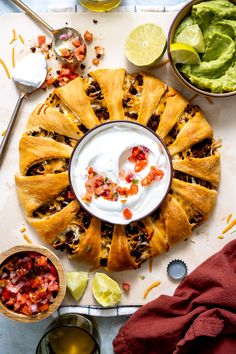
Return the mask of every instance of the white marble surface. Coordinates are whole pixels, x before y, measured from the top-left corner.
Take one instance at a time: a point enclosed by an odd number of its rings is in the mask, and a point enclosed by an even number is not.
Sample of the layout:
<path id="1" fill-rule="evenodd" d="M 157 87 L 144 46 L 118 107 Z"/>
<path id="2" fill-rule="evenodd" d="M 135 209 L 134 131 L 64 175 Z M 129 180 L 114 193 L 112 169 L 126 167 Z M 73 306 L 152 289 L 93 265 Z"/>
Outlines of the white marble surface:
<path id="1" fill-rule="evenodd" d="M 24 324 L 11 321 L 0 315 L 0 354 L 34 354 L 37 346 L 37 344 L 44 331 L 53 319 L 52 317 L 35 324 Z M 128 316 L 120 316 L 122 317 L 102 318 L 96 318 L 98 325 L 101 338 L 101 354 L 113 354 L 112 341 L 116 335 L 121 325 L 127 320 Z M 25 3 L 35 11 L 40 12 L 46 12 L 52 9 L 56 4 L 60 10 L 64 6 L 68 9 L 80 9 L 80 5 L 74 6 L 78 3 L 74 0 L 25 0 Z M 152 6 L 180 4 L 184 0 L 151 0 L 147 1 L 143 0 L 123 0 L 121 5 L 128 6 L 132 9 L 135 5 L 140 6 L 150 6 L 150 10 Z M 0 14 L 12 12 L 21 12 L 18 8 L 8 0 L 0 0 Z"/>

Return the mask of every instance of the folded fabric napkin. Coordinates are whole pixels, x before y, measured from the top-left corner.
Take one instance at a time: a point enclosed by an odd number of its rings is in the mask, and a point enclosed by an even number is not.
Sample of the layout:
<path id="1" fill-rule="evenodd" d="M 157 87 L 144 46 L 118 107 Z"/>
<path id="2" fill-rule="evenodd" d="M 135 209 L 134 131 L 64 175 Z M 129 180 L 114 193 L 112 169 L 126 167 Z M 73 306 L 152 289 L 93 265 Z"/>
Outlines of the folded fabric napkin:
<path id="1" fill-rule="evenodd" d="M 219 252 L 209 258 L 191 273 L 177 288 L 173 296 L 162 295 L 158 298 L 145 305 L 134 314 L 130 318 L 120 330 L 113 342 L 114 352 L 117 354 L 188 354 L 236 354 L 236 240 L 229 243 Z"/>

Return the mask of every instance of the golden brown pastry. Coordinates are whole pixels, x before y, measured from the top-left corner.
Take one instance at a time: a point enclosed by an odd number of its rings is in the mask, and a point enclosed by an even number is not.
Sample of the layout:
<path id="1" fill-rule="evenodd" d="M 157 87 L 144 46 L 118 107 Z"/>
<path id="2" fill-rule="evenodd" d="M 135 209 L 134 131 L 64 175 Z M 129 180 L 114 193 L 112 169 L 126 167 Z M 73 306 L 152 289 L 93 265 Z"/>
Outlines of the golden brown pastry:
<path id="1" fill-rule="evenodd" d="M 124 69 L 102 69 L 93 72 L 85 78 L 79 77 L 63 87 L 56 89 L 43 104 L 38 105 L 29 117 L 26 130 L 20 141 L 20 171 L 15 178 L 18 196 L 28 221 L 45 241 L 55 248 L 68 253 L 69 257 L 88 262 L 93 269 L 101 267 L 109 271 L 119 271 L 138 268 L 148 258 L 167 252 L 172 244 L 186 239 L 191 235 L 192 229 L 207 219 L 215 203 L 220 176 L 220 157 L 214 142 L 212 129 L 199 108 L 190 104 L 181 94 L 158 79 L 143 73 L 127 74 Z M 160 208 L 144 219 L 123 226 L 110 224 L 93 217 L 81 208 L 70 189 L 68 174 L 68 165 L 71 154 L 78 140 L 90 129 L 97 125 L 113 119 L 124 119 L 140 122 L 159 134 L 164 141 L 172 157 L 173 169 L 173 179 L 170 191 Z"/>

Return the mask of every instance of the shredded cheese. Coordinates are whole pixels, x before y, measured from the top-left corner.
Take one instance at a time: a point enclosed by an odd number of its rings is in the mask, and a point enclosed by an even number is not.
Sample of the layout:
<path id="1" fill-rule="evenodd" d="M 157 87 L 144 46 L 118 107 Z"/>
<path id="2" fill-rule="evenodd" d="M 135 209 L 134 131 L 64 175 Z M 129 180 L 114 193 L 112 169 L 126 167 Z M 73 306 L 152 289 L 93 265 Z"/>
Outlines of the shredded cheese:
<path id="1" fill-rule="evenodd" d="M 219 237 L 218 235 L 218 239 L 224 239 L 224 236 L 220 235 Z"/>
<path id="2" fill-rule="evenodd" d="M 26 241 L 28 243 L 32 243 L 32 242 L 26 234 L 24 234 L 23 237 Z"/>
<path id="3" fill-rule="evenodd" d="M 12 67 L 15 68 L 15 49 L 16 48 L 12 47 Z"/>
<path id="4" fill-rule="evenodd" d="M 234 226 L 236 225 L 236 219 L 234 219 L 231 223 L 227 225 L 227 226 L 222 232 L 222 234 L 224 234 L 228 231 Z"/>
<path id="5" fill-rule="evenodd" d="M 2 131 L 1 136 L 5 136 L 6 132 L 6 129 Z"/>
<path id="6" fill-rule="evenodd" d="M 156 281 L 158 282 L 155 282 L 148 287 L 144 293 L 143 299 L 144 298 L 145 300 L 147 296 L 152 289 L 160 285 L 160 281 Z"/>
<path id="7" fill-rule="evenodd" d="M 19 33 L 18 37 L 24 46 L 25 42 L 21 35 Z"/>
<path id="8" fill-rule="evenodd" d="M 9 79 L 11 78 L 10 72 L 9 71 L 4 61 L 0 58 L 0 63 L 3 67 Z"/>
<path id="9" fill-rule="evenodd" d="M 13 31 L 13 35 L 12 39 L 9 44 L 11 45 L 13 42 L 17 40 L 16 30 L 15 29 L 11 30 Z"/>
<path id="10" fill-rule="evenodd" d="M 151 256 L 149 259 L 149 271 L 151 274 L 152 271 L 153 259 Z"/>
<path id="11" fill-rule="evenodd" d="M 24 233 L 26 231 L 26 227 L 23 226 L 20 230 L 21 233 Z"/>
<path id="12" fill-rule="evenodd" d="M 227 218 L 227 224 L 228 224 L 232 216 L 232 213 L 230 213 Z"/>

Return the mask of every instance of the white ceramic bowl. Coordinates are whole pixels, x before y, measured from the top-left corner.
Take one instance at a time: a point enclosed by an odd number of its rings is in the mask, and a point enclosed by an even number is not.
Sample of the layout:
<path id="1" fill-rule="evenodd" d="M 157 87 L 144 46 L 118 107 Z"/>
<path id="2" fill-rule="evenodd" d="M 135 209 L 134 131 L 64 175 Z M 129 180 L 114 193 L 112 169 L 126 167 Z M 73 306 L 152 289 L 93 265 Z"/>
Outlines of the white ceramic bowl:
<path id="1" fill-rule="evenodd" d="M 161 139 L 150 129 L 138 123 L 129 121 L 112 121 L 100 125 L 94 128 L 84 135 L 75 148 L 70 161 L 69 174 L 72 189 L 75 196 L 84 209 L 92 215 L 100 219 L 111 223 L 124 225 L 147 216 L 160 206 L 167 194 L 171 185 L 172 175 L 172 165 L 170 156 L 167 149 Z M 119 202 L 105 200 L 103 197 L 94 198 L 90 203 L 83 201 L 83 196 L 86 192 L 85 183 L 88 167 L 100 166 L 95 169 L 98 173 L 108 177 L 118 184 L 122 183 L 119 176 L 119 172 L 123 165 L 128 172 L 127 165 L 128 157 L 131 152 L 133 147 L 142 145 L 148 147 L 145 142 L 154 148 L 150 153 L 150 164 L 154 165 L 153 160 L 157 162 L 157 167 L 164 168 L 165 172 L 161 181 L 155 182 L 151 185 L 144 188 L 139 184 L 139 191 L 137 195 L 133 195 L 128 197 L 125 204 Z M 123 214 L 123 210 L 127 207 L 130 209 L 133 215 L 131 219 L 126 219 Z M 158 151 L 156 160 L 153 151 Z M 147 169 L 142 171 L 144 173 L 148 174 Z"/>

